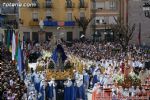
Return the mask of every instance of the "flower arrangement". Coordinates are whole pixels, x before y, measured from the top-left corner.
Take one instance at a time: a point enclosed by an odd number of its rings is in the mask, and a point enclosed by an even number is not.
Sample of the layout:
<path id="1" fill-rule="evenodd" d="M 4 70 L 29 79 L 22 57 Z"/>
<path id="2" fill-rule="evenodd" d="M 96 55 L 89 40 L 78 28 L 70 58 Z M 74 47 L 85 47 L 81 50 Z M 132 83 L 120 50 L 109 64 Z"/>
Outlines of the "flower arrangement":
<path id="1" fill-rule="evenodd" d="M 118 86 L 122 86 L 124 88 L 128 88 L 132 86 L 139 86 L 141 83 L 141 81 L 139 77 L 134 73 L 130 73 L 126 78 L 123 74 L 119 75 L 116 75 L 114 79 L 117 83 Z"/>
<path id="2" fill-rule="evenodd" d="M 118 86 L 121 86 L 124 81 L 124 79 L 123 75 L 121 75 L 117 74 L 113 79 L 115 81 L 116 81 Z"/>

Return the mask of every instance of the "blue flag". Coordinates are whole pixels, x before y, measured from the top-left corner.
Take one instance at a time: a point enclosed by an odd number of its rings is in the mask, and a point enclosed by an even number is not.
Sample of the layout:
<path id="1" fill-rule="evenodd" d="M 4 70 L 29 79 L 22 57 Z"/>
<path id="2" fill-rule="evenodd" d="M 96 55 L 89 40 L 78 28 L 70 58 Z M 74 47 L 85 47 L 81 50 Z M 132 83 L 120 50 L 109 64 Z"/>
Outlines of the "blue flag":
<path id="1" fill-rule="evenodd" d="M 18 72 L 19 70 L 19 75 L 22 75 L 23 68 L 23 64 L 22 57 L 23 59 L 22 55 L 23 57 L 20 44 L 20 42 L 19 40 L 18 47 L 18 55 L 17 66 Z"/>

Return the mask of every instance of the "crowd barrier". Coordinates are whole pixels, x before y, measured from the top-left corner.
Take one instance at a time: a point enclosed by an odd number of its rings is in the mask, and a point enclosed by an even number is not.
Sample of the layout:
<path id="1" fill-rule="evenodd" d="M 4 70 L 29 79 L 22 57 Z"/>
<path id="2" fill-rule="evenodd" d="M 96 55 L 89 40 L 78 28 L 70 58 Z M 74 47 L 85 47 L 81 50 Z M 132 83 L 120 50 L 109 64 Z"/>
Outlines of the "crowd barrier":
<path id="1" fill-rule="evenodd" d="M 97 97 L 94 99 L 91 100 L 149 100 L 149 97 L 147 96 L 144 96 L 140 97 Z"/>

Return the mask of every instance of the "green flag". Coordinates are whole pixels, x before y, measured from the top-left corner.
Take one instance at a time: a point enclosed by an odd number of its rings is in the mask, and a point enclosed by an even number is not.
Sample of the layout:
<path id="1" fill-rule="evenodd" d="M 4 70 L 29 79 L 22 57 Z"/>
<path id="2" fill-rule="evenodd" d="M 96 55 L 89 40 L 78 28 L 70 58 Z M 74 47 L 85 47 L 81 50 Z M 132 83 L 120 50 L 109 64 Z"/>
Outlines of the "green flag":
<path id="1" fill-rule="evenodd" d="M 18 41 L 19 43 L 18 39 L 19 41 L 18 37 L 18 33 L 16 33 L 16 48 L 15 59 L 17 62 L 18 58 L 18 48 L 17 50 L 18 46 Z"/>
<path id="2" fill-rule="evenodd" d="M 8 50 L 10 46 L 10 32 L 11 31 L 7 30 L 7 46 Z"/>

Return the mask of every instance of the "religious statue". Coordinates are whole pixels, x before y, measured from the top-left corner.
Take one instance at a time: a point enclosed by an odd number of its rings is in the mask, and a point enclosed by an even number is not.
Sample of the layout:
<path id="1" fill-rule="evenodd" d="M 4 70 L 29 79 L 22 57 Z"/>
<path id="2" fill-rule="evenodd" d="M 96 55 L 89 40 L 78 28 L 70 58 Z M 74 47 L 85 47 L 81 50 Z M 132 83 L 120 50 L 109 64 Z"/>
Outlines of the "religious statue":
<path id="1" fill-rule="evenodd" d="M 40 29 L 43 29 L 44 23 L 42 19 L 41 19 L 39 23 Z"/>
<path id="2" fill-rule="evenodd" d="M 51 57 L 53 61 L 54 61 L 57 68 L 58 69 L 59 69 L 63 70 L 64 68 L 64 63 L 67 58 L 67 57 L 62 46 L 61 46 L 59 43 L 53 52 L 52 57 Z"/>

